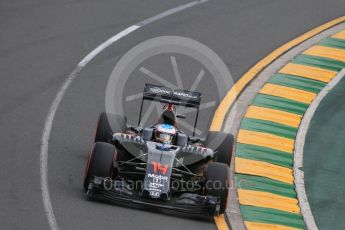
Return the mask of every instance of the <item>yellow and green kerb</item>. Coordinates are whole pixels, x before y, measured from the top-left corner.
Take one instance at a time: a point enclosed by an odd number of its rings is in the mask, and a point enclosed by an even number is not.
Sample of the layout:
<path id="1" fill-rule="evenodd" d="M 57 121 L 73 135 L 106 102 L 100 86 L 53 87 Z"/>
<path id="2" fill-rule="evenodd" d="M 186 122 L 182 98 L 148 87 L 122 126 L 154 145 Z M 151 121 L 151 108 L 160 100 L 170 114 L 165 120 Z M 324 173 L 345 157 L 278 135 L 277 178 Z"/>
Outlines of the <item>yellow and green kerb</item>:
<path id="1" fill-rule="evenodd" d="M 293 156 L 295 140 L 299 126 L 303 116 L 310 104 L 325 85 L 333 79 L 341 69 L 345 67 L 345 30 L 323 40 L 297 56 L 270 78 L 255 97 L 242 120 L 237 138 L 235 164 L 235 178 L 241 212 L 247 229 L 306 229 L 300 210 L 294 184 L 293 169 Z"/>

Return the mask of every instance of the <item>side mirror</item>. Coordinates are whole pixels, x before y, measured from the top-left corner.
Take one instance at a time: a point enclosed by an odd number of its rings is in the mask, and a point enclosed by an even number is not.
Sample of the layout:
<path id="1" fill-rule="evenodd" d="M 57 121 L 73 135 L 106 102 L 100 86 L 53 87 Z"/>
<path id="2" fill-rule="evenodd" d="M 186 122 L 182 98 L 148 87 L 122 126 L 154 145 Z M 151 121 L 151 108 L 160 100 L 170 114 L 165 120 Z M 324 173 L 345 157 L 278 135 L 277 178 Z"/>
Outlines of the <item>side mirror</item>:
<path id="1" fill-rule="evenodd" d="M 186 115 L 182 114 L 177 114 L 176 117 L 182 119 L 186 119 Z"/>
<path id="2" fill-rule="evenodd" d="M 192 144 L 194 144 L 202 141 L 201 138 L 197 137 L 189 136 L 188 139 Z"/>

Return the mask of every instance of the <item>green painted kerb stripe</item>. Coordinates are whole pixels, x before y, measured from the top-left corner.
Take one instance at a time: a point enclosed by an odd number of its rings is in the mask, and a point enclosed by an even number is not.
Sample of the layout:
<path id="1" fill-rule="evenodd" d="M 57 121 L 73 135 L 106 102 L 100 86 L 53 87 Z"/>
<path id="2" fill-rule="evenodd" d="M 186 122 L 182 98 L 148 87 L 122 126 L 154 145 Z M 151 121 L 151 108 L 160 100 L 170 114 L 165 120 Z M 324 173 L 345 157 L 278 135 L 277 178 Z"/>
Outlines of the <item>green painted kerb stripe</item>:
<path id="1" fill-rule="evenodd" d="M 270 78 L 271 79 L 267 82 L 275 84 L 289 87 L 307 91 L 315 93 L 319 93 L 321 90 L 326 84 L 320 81 L 318 81 L 306 78 L 291 75 L 283 74 L 275 74 Z"/>
<path id="2" fill-rule="evenodd" d="M 247 159 L 261 161 L 266 162 L 285 167 L 290 168 L 292 168 L 293 164 L 293 154 L 269 148 L 258 146 L 245 144 L 237 143 L 236 146 L 236 157 L 246 158 Z"/>
<path id="3" fill-rule="evenodd" d="M 304 114 L 309 105 L 307 104 L 294 101 L 287 99 L 269 95 L 259 94 L 254 98 L 252 104 L 258 106 L 263 107 L 280 110 L 300 115 Z"/>
<path id="4" fill-rule="evenodd" d="M 242 214 L 244 220 L 247 221 L 257 222 L 261 223 L 274 224 L 287 226 L 296 228 L 305 229 L 305 225 L 303 219 L 303 217 L 299 214 L 297 214 L 286 212 L 281 211 L 273 209 L 250 206 L 240 205 L 241 214 Z"/>
<path id="5" fill-rule="evenodd" d="M 326 38 L 321 41 L 320 41 L 319 45 L 331 47 L 335 48 L 344 49 L 345 49 L 345 40 L 338 39 L 334 38 Z"/>
<path id="6" fill-rule="evenodd" d="M 297 196 L 295 191 L 295 187 L 294 185 L 281 182 L 267 178 L 257 176 L 253 176 L 241 174 L 235 174 L 236 187 L 239 189 L 253 190 L 258 191 L 267 192 L 283 196 L 292 198 L 296 198 Z"/>
<path id="7" fill-rule="evenodd" d="M 292 63 L 300 64 L 303 65 L 312 66 L 337 72 L 341 71 L 345 66 L 345 63 L 343 62 L 332 59 L 321 57 L 314 56 L 308 55 L 298 55 L 293 61 L 292 59 Z"/>
<path id="8" fill-rule="evenodd" d="M 244 118 L 241 123 L 240 129 L 244 129 L 258 132 L 262 132 L 272 134 L 283 137 L 291 139 L 295 139 L 297 132 L 297 128 L 277 123 L 269 121 L 262 120 L 249 118 Z"/>

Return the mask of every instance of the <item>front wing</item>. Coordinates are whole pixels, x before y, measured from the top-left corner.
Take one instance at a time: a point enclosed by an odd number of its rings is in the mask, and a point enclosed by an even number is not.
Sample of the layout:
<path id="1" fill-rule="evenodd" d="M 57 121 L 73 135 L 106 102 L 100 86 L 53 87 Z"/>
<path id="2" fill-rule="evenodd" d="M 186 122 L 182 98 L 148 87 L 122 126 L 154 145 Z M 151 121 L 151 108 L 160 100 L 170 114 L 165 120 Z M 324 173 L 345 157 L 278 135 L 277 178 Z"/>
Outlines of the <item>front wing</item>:
<path id="1" fill-rule="evenodd" d="M 90 182 L 86 194 L 88 198 L 107 202 L 115 204 L 119 204 L 131 206 L 141 206 L 167 210 L 191 214 L 194 215 L 217 216 L 219 214 L 220 204 L 218 198 L 211 196 L 203 196 L 192 193 L 182 193 L 179 197 L 168 200 L 160 200 L 142 196 L 136 191 L 131 191 L 126 188 L 125 182 L 121 181 L 113 181 L 107 178 L 95 177 Z"/>

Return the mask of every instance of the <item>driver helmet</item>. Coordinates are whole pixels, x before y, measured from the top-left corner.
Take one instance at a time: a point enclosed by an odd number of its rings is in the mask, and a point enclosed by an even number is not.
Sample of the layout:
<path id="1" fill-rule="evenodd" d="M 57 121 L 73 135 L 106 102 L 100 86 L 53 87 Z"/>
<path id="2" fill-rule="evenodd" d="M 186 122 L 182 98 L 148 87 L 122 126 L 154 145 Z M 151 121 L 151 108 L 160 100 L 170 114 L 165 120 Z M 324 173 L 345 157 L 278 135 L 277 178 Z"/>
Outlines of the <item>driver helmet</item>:
<path id="1" fill-rule="evenodd" d="M 157 141 L 166 144 L 172 144 L 173 141 L 176 134 L 176 128 L 173 126 L 169 124 L 159 124 L 156 129 L 155 133 L 155 137 Z"/>

